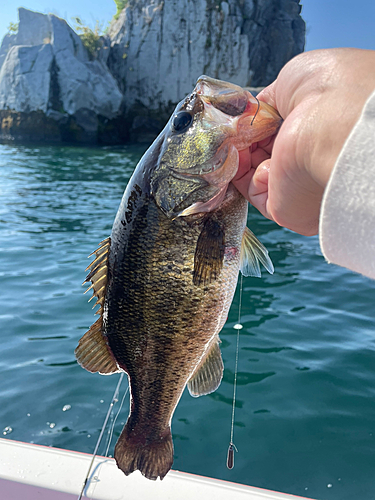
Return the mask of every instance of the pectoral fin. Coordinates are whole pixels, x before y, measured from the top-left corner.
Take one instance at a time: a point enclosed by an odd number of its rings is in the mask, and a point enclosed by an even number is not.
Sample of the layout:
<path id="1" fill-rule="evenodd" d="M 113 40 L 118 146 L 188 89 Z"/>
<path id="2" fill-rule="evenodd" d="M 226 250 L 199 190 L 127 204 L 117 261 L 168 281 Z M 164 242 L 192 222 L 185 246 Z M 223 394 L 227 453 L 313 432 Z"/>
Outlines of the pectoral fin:
<path id="1" fill-rule="evenodd" d="M 111 240 L 108 238 L 101 242 L 98 248 L 90 255 L 95 255 L 95 260 L 85 269 L 90 271 L 85 280 L 84 283 L 91 281 L 92 285 L 85 291 L 93 290 L 93 295 L 90 300 L 96 296 L 97 302 L 94 304 L 100 306 L 96 314 L 100 314 L 99 318 L 90 328 L 80 340 L 75 352 L 77 360 L 82 367 L 91 372 L 98 372 L 102 374 L 111 374 L 120 371 L 119 368 L 108 347 L 103 332 L 103 321 L 102 314 L 107 282 L 108 258 Z"/>
<path id="2" fill-rule="evenodd" d="M 267 250 L 263 245 L 247 227 L 245 228 L 242 240 L 240 258 L 240 270 L 244 276 L 250 276 L 261 277 L 260 262 L 270 274 L 273 274 L 274 268 Z"/>
<path id="3" fill-rule="evenodd" d="M 218 341 L 215 342 L 202 362 L 197 368 L 188 382 L 187 386 L 190 393 L 193 397 L 196 397 L 214 392 L 219 386 L 221 382 L 224 368 Z"/>
<path id="4" fill-rule="evenodd" d="M 206 222 L 197 242 L 194 260 L 194 266 L 193 283 L 196 285 L 206 285 L 217 279 L 222 269 L 224 256 L 224 231 L 221 226 L 216 220 L 209 218 Z"/>

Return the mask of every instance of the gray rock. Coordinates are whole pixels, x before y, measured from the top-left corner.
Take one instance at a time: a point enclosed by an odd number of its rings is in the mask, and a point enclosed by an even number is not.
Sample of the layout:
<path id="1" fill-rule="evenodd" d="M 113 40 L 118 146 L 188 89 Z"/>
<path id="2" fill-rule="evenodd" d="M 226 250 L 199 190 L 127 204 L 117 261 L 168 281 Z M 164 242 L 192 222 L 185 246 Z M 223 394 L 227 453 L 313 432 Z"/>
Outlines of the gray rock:
<path id="1" fill-rule="evenodd" d="M 139 105 L 152 110 L 171 110 L 171 103 L 176 103 L 189 93 L 200 75 L 205 74 L 245 86 L 265 86 L 274 79 L 283 65 L 292 57 L 303 50 L 305 25 L 300 16 L 299 0 L 228 0 L 224 3 L 213 0 L 129 0 L 127 6 L 121 13 L 117 21 L 113 22 L 108 33 L 113 42 L 108 64 L 124 95 L 127 108 L 130 112 Z"/>
<path id="2" fill-rule="evenodd" d="M 50 44 L 35 46 L 15 46 L 10 49 L 0 71 L 0 109 L 8 109 L 20 112 L 29 112 L 39 110 L 46 112 L 49 98 L 50 82 L 50 69 L 53 58 L 52 48 Z"/>
<path id="3" fill-rule="evenodd" d="M 111 69 L 125 95 L 125 101 L 128 107 L 137 102 L 151 109 L 162 108 L 178 101 L 191 91 L 198 77 L 203 73 L 239 84 L 247 83 L 249 73 L 248 48 L 248 39 L 246 35 L 241 34 L 242 15 L 234 0 L 231 0 L 231 11 L 227 2 L 224 9 L 210 8 L 208 0 L 172 0 L 144 2 L 129 0 L 128 6 L 121 14 L 118 20 L 110 27 L 109 34 L 112 40 L 112 52 L 109 63 Z"/>
<path id="4" fill-rule="evenodd" d="M 130 127 L 130 138 L 131 142 L 151 143 L 159 133 L 164 124 L 158 120 L 149 116 L 135 116 L 133 121 Z"/>
<path id="5" fill-rule="evenodd" d="M 118 114 L 123 97 L 114 78 L 104 62 L 108 56 L 103 53 L 100 60 L 90 61 L 89 56 L 80 38 L 68 25 L 65 21 L 53 15 L 46 15 L 32 12 L 22 8 L 19 12 L 20 21 L 18 34 L 5 37 L 0 50 L 0 55 L 4 61 L 0 70 L 0 110 L 8 110 L 21 113 L 20 117 L 24 117 L 24 113 L 42 111 L 50 121 L 54 119 L 61 125 L 67 123 L 67 116 L 73 118 L 69 121 L 88 134 L 77 134 L 81 137 L 94 137 L 99 124 L 98 115 L 110 120 Z"/>
<path id="6" fill-rule="evenodd" d="M 89 109 L 98 114 L 111 118 L 115 116 L 119 109 L 122 101 L 122 95 L 117 86 L 116 82 L 106 67 L 101 62 L 97 61 L 83 63 L 76 58 L 69 50 L 61 50 L 55 54 L 56 63 L 58 70 L 58 78 L 60 90 L 60 97 L 63 109 L 69 114 L 73 115 L 81 108 Z"/>
<path id="7" fill-rule="evenodd" d="M 69 117 L 70 116 L 65 113 L 60 112 L 53 109 L 48 109 L 47 113 L 46 111 L 46 116 L 49 118 L 53 119 L 54 121 L 59 123 L 64 124 L 68 123 Z"/>
<path id="8" fill-rule="evenodd" d="M 244 21 L 243 29 L 248 35 L 250 41 L 248 58 L 251 63 L 249 84 L 253 86 L 265 86 L 271 83 L 277 76 L 281 68 L 293 57 L 304 50 L 305 38 L 305 23 L 300 15 L 301 7 L 298 0 L 268 0 L 254 4 L 253 8 L 249 9 Z"/>
<path id="9" fill-rule="evenodd" d="M 111 39 L 106 35 L 100 37 L 100 47 L 97 56 L 97 60 L 105 65 L 107 65 L 108 60 L 110 53 L 111 43 Z"/>
<path id="10" fill-rule="evenodd" d="M 96 113 L 89 109 L 80 108 L 75 114 L 76 123 L 80 126 L 87 132 L 94 134 L 96 134 L 98 126 L 98 117 Z"/>
<path id="11" fill-rule="evenodd" d="M 87 62 L 89 59 L 87 52 L 80 38 L 68 25 L 65 20 L 61 19 L 54 15 L 49 15 L 48 18 L 50 20 L 51 28 L 51 42 L 55 56 L 61 52 L 69 53 L 76 59 L 81 62 Z"/>
<path id="12" fill-rule="evenodd" d="M 6 34 L 2 42 L 0 49 L 0 69 L 11 47 L 23 45 L 28 46 L 35 46 L 50 43 L 51 39 L 51 25 L 49 17 L 43 14 L 25 9 L 21 7 L 18 10 L 19 19 L 18 32 L 15 34 Z"/>
<path id="13" fill-rule="evenodd" d="M 82 108 L 111 119 L 118 113 L 122 100 L 122 95 L 115 80 L 108 70 L 107 66 L 100 61 L 90 61 L 87 52 L 78 36 L 68 25 L 65 21 L 50 14 L 52 29 L 52 45 L 56 63 L 60 90 L 60 98 L 63 109 L 70 115 L 74 115 Z"/>
<path id="14" fill-rule="evenodd" d="M 14 45 L 25 45 L 29 46 L 40 45 L 50 43 L 51 39 L 51 25 L 49 17 L 43 14 L 26 9 L 22 7 L 18 9 L 19 19 L 19 23 L 18 32 L 15 37 Z"/>
<path id="15" fill-rule="evenodd" d="M 6 57 L 10 49 L 10 48 L 14 46 L 14 42 L 16 38 L 16 35 L 7 33 L 4 37 L 1 44 L 0 49 L 0 70 Z"/>

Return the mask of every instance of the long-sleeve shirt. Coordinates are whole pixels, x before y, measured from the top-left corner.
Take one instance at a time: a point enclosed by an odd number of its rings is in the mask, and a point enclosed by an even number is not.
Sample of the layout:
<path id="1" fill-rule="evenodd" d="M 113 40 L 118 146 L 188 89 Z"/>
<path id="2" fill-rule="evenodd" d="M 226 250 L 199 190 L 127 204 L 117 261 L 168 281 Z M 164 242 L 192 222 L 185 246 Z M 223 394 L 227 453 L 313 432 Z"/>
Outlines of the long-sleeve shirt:
<path id="1" fill-rule="evenodd" d="M 361 116 L 348 137 L 336 162 L 325 191 L 322 203 L 320 218 L 320 243 L 323 254 L 328 262 L 334 263 L 375 279 L 375 91 L 368 99 L 363 109 Z"/>

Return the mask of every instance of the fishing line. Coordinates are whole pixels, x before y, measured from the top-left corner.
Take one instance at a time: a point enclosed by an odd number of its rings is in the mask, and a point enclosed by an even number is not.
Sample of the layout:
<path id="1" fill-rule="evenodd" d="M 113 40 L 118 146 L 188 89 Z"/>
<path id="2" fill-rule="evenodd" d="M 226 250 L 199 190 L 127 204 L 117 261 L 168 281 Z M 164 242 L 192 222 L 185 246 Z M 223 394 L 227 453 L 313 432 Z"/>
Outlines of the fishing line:
<path id="1" fill-rule="evenodd" d="M 77 500 L 81 500 L 84 493 L 85 488 L 87 484 L 92 467 L 94 461 L 96 456 L 97 452 L 99 446 L 106 427 L 109 418 L 112 412 L 114 406 L 118 399 L 119 390 L 125 373 L 121 373 L 120 377 L 118 382 L 110 404 L 103 424 L 101 431 L 96 444 L 90 464 L 79 496 Z"/>
<path id="2" fill-rule="evenodd" d="M 106 441 L 102 449 L 103 451 L 100 453 L 98 449 L 98 453 L 102 456 L 106 456 L 105 453 L 106 448 L 107 450 L 107 446 L 109 438 L 114 420 L 114 416 L 113 412 L 111 412 L 109 421 L 107 424 L 107 428 L 108 428 L 107 432 Z M 104 435 L 102 440 L 103 441 L 104 439 Z"/>
<path id="3" fill-rule="evenodd" d="M 243 276 L 241 273 L 240 282 L 240 294 L 239 301 L 238 322 L 233 328 L 237 330 L 236 352 L 235 363 L 234 378 L 233 395 L 232 412 L 231 425 L 230 442 L 227 455 L 227 465 L 228 469 L 232 469 L 234 466 L 234 451 L 238 451 L 236 447 L 233 442 L 234 429 L 235 409 L 236 398 L 237 376 L 238 367 L 239 347 L 239 341 L 240 331 L 243 327 L 240 321 L 241 319 L 242 294 L 243 288 Z"/>
<path id="4" fill-rule="evenodd" d="M 123 396 L 120 406 L 114 419 L 112 423 L 110 428 L 109 433 L 106 450 L 104 456 L 106 457 L 108 456 L 109 448 L 111 444 L 114 428 L 115 425 L 118 417 L 120 413 L 124 402 L 129 390 L 129 386 L 128 386 Z"/>
<path id="5" fill-rule="evenodd" d="M 258 99 L 254 96 L 252 96 L 256 99 L 258 106 L 254 116 L 251 122 L 250 126 L 252 126 L 260 107 L 260 103 Z"/>

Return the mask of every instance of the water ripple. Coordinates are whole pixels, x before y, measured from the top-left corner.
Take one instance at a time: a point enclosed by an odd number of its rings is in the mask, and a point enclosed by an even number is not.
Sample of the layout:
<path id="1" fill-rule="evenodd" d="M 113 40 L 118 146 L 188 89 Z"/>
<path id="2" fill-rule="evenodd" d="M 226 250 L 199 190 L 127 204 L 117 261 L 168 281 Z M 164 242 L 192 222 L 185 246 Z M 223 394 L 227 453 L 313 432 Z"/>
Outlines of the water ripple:
<path id="1" fill-rule="evenodd" d="M 267 247 L 275 266 L 275 275 L 244 279 L 242 305 L 235 434 L 234 439 L 239 449 L 234 470 L 226 470 L 225 462 L 230 426 L 237 331 L 232 329 L 238 318 L 239 297 L 237 292 L 227 323 L 221 333 L 221 346 L 225 368 L 223 382 L 217 391 L 207 397 L 192 399 L 185 390 L 172 421 L 175 438 L 175 468 L 190 472 L 321 499 L 338 500 L 353 498 L 372 500 L 375 496 L 373 475 L 374 461 L 375 386 L 374 282 L 324 262 L 317 238 L 306 238 L 280 228 L 250 208 L 248 225 Z M 95 319 L 80 285 L 84 279 L 87 256 L 108 235 L 126 183 L 145 147 L 107 148 L 0 146 L 0 299 L 2 306 L 0 321 L 1 354 L 0 359 L 0 416 L 4 437 L 88 452 L 92 452 L 118 378 L 89 374 L 80 368 L 73 357 L 77 341 Z M 126 403 L 113 433 L 118 436 L 128 411 Z"/>

